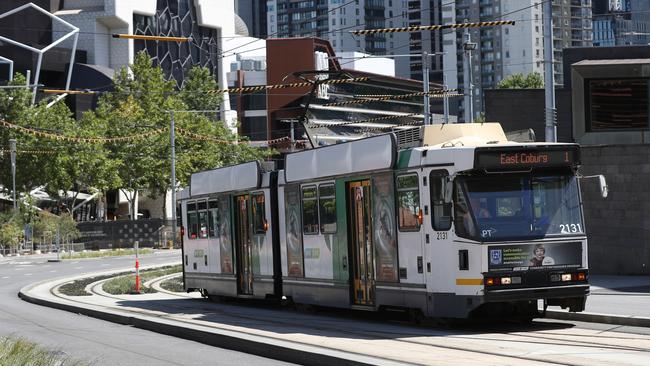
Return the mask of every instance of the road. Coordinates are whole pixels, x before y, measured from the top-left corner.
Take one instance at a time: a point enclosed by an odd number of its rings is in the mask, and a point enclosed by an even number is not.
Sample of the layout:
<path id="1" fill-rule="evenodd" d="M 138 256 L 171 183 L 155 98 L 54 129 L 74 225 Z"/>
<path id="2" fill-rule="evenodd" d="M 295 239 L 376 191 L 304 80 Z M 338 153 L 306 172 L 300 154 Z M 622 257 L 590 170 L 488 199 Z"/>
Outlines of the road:
<path id="1" fill-rule="evenodd" d="M 40 281 L 61 277 L 127 267 L 133 264 L 133 258 L 118 257 L 98 259 L 68 260 L 58 263 L 46 262 L 52 255 L 0 258 L 0 336 L 14 335 L 26 338 L 41 345 L 57 350 L 72 358 L 90 362 L 95 365 L 262 365 L 287 365 L 289 364 L 233 351 L 221 349 L 197 343 L 99 320 L 67 312 L 30 304 L 18 298 L 17 293 L 23 286 Z M 173 251 L 141 256 L 140 261 L 142 266 L 166 263 L 180 260 L 180 251 Z"/>
<path id="2" fill-rule="evenodd" d="M 319 350 L 351 355 L 370 356 L 379 363 L 447 365 L 453 363 L 468 365 L 535 365 L 539 364 L 586 365 L 650 365 L 650 329 L 552 320 L 540 320 L 531 325 L 507 324 L 468 324 L 451 327 L 418 327 L 399 321 L 388 321 L 380 314 L 360 313 L 322 309 L 312 313 L 299 312 L 247 302 L 212 303 L 196 298 L 174 297 L 152 301 L 140 296 L 127 295 L 112 301 L 112 306 L 124 311 L 153 312 L 159 318 L 180 324 L 218 331 L 232 331 L 283 342 L 315 347 Z M 164 364 L 282 364 L 275 361 L 220 349 L 33 305 L 18 300 L 15 296 L 21 286 L 41 279 L 129 266 L 133 258 L 124 258 L 48 263 L 43 259 L 6 259 L 0 259 L 0 300 L 5 306 L 0 310 L 1 334 L 12 333 L 23 335 L 39 343 L 59 348 L 73 357 L 94 361 L 99 365 Z M 142 258 L 143 265 L 165 263 L 177 258 L 178 254 L 163 254 Z"/>

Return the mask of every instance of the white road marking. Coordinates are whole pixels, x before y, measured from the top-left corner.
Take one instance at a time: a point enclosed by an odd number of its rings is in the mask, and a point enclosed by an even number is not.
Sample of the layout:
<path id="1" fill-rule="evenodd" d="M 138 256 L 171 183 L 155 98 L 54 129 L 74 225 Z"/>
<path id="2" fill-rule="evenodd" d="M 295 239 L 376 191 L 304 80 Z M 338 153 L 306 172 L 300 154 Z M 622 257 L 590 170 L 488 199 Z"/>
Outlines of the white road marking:
<path id="1" fill-rule="evenodd" d="M 75 267 L 74 269 L 76 270 L 85 268 L 82 266 L 78 266 L 80 267 Z"/>
<path id="2" fill-rule="evenodd" d="M 33 273 L 29 273 L 25 274 L 25 276 L 31 276 L 32 274 Z"/>
<path id="3" fill-rule="evenodd" d="M 101 264 L 101 266 L 108 266 L 111 264 L 108 264 L 104 263 L 106 264 Z"/>
<path id="4" fill-rule="evenodd" d="M 58 271 L 56 270 L 53 270 L 49 271 L 49 273 L 55 273 Z"/>
<path id="5" fill-rule="evenodd" d="M 5 276 L 3 277 L 1 278 L 3 279 L 8 279 L 11 277 Z"/>

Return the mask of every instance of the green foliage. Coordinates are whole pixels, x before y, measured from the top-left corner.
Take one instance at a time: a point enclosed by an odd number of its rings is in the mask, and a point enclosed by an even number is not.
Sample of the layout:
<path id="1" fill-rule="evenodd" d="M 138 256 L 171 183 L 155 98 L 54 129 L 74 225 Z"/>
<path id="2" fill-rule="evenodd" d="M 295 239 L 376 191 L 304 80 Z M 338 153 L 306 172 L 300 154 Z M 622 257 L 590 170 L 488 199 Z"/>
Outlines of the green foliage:
<path id="1" fill-rule="evenodd" d="M 18 151 L 25 150 L 50 151 L 50 154 L 18 153 L 17 158 L 16 191 L 28 192 L 37 187 L 44 187 L 49 194 L 60 199 L 67 198 L 67 191 L 103 192 L 121 187 L 125 192 L 147 192 L 153 196 L 161 195 L 170 189 L 170 133 L 171 111 L 175 111 L 176 126 L 192 133 L 207 136 L 204 140 L 191 139 L 179 133 L 176 140 L 177 160 L 176 174 L 179 186 L 188 185 L 190 174 L 198 171 L 263 158 L 269 155 L 268 151 L 252 148 L 247 143 L 236 143 L 237 137 L 224 123 L 217 120 L 221 95 L 209 92 L 219 87 L 208 69 L 197 67 L 190 70 L 183 89 L 179 92 L 175 88 L 175 83 L 166 79 L 161 68 L 154 65 L 148 55 L 143 52 L 136 56 L 133 65 L 116 72 L 113 92 L 102 94 L 96 110 L 85 113 L 79 121 L 75 120 L 65 103 L 59 101 L 48 108 L 49 98 L 32 107 L 30 90 L 22 88 L 0 90 L 0 118 L 14 124 L 72 137 L 99 138 L 139 135 L 155 131 L 161 132 L 151 136 L 134 140 L 97 143 L 54 140 L 22 133 L 16 130 L 0 128 L 0 145 L 6 150 L 10 138 L 18 139 Z M 11 174 L 9 154 L 0 154 L 0 187 L 11 187 Z M 12 85 L 25 85 L 25 78 L 17 73 Z M 50 218 L 38 216 L 46 221 L 38 224 L 42 234 Z M 216 112 L 190 113 L 186 110 L 204 110 Z M 135 194 L 128 194 L 133 205 Z"/>
<path id="2" fill-rule="evenodd" d="M 497 88 L 502 89 L 537 89 L 544 88 L 544 82 L 542 77 L 539 73 L 535 72 L 529 74 L 525 76 L 520 73 L 511 74 L 502 80 L 497 84 Z"/>
<path id="3" fill-rule="evenodd" d="M 39 240 L 51 241 L 55 238 L 59 219 L 57 216 L 45 211 L 40 211 L 33 225 L 34 235 L 34 240 L 41 239 Z"/>
<path id="4" fill-rule="evenodd" d="M 26 340 L 22 338 L 14 338 L 0 337 L 0 365 L 7 366 L 31 365 L 32 366 L 57 366 L 88 365 L 88 363 L 70 359 L 69 357 L 61 356 L 61 353 L 45 349 L 32 342 Z"/>
<path id="5" fill-rule="evenodd" d="M 235 144 L 236 136 L 221 122 L 215 120 L 216 113 L 197 113 L 183 112 L 189 110 L 218 110 L 220 97 L 207 91 L 218 88 L 213 77 L 206 68 L 195 68 L 190 71 L 183 90 L 179 94 L 174 91 L 174 82 L 166 80 L 161 69 L 154 65 L 147 53 L 139 53 L 130 69 L 121 69 L 115 79 L 115 92 L 107 94 L 101 98 L 97 110 L 88 114 L 87 118 L 101 121 L 114 137 L 127 131 L 131 134 L 148 132 L 154 129 L 169 129 L 171 122 L 170 111 L 174 111 L 175 124 L 178 128 L 225 142 L 199 141 L 176 134 L 176 150 L 177 154 L 176 177 L 180 187 L 188 184 L 191 173 L 230 164 L 264 158 L 268 153 L 244 144 Z M 109 144 L 108 148 L 114 156 L 119 157 L 120 163 L 117 172 L 123 188 L 131 192 L 147 191 L 155 197 L 170 190 L 170 138 L 167 132 L 149 138 L 130 142 Z"/>
<path id="6" fill-rule="evenodd" d="M 78 230 L 76 221 L 73 219 L 72 215 L 68 213 L 63 213 L 59 218 L 58 223 L 61 237 L 68 240 L 72 240 L 80 237 L 80 231 Z"/>
<path id="7" fill-rule="evenodd" d="M 71 259 L 94 258 L 110 257 L 123 256 L 130 256 L 135 255 L 135 249 L 115 249 L 113 250 L 107 250 L 93 251 L 79 252 L 71 254 L 67 254 L 63 256 L 63 259 Z M 153 253 L 153 250 L 148 248 L 142 248 L 138 250 L 138 254 L 141 255 L 149 254 Z"/>
<path id="8" fill-rule="evenodd" d="M 135 294 L 135 274 L 126 275 L 126 276 L 116 277 L 104 283 L 102 287 L 105 292 L 115 295 L 128 294 Z M 178 265 L 176 266 L 170 266 L 157 269 L 145 270 L 140 272 L 141 287 L 140 285 L 141 293 L 152 293 L 156 292 L 153 288 L 145 287 L 143 284 L 148 281 L 171 274 L 182 272 L 182 267 Z"/>
<path id="9" fill-rule="evenodd" d="M 22 240 L 23 234 L 23 223 L 20 215 L 12 212 L 0 215 L 0 246 L 7 248 L 17 248 L 20 244 Z"/>

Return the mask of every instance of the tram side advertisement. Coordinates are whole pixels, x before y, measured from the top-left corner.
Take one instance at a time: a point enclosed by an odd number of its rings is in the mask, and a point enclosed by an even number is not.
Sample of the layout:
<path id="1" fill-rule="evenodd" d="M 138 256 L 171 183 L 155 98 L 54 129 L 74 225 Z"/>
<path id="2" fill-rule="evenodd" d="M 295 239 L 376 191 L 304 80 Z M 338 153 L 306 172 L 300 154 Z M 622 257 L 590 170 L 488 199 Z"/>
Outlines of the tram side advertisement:
<path id="1" fill-rule="evenodd" d="M 549 243 L 527 244 L 496 246 L 488 246 L 489 260 L 489 271 L 512 271 L 533 270 L 556 269 L 578 268 L 582 266 L 582 246 L 581 242 L 569 242 L 565 243 Z"/>

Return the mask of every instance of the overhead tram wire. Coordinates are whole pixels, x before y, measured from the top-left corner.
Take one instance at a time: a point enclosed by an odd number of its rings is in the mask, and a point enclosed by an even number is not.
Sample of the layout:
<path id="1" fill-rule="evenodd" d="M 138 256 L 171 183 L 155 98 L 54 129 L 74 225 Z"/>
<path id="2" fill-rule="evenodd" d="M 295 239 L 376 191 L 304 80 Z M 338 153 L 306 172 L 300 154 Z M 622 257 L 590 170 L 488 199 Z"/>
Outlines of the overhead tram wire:
<path id="1" fill-rule="evenodd" d="M 295 82 L 297 83 L 275 84 L 245 87 L 222 89 L 218 89 L 206 91 L 206 93 L 220 94 L 227 93 L 251 93 L 270 90 L 279 89 L 303 87 L 313 86 L 314 82 Z M 319 84 L 331 85 L 334 84 L 343 84 L 367 81 L 371 79 L 370 77 L 355 77 L 357 78 L 339 79 L 327 79 L 319 82 Z M 62 94 L 70 92 L 78 94 L 99 94 L 95 91 L 85 91 L 81 90 L 75 91 L 70 91 L 62 89 L 43 89 L 43 92 L 49 94 Z"/>
<path id="2" fill-rule="evenodd" d="M 221 52 L 218 56 L 222 58 L 232 55 L 224 55 L 227 53 L 232 51 L 246 46 L 259 41 L 265 41 L 280 33 L 279 30 L 264 38 L 260 38 L 252 41 Z M 328 10 L 325 14 L 331 13 L 346 6 L 356 2 L 358 0 L 352 0 L 335 8 Z M 314 20 L 318 18 L 317 16 L 308 20 Z M 266 48 L 265 46 L 261 48 Z M 256 49 L 256 50 L 260 49 L 260 48 Z"/>

